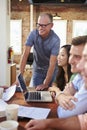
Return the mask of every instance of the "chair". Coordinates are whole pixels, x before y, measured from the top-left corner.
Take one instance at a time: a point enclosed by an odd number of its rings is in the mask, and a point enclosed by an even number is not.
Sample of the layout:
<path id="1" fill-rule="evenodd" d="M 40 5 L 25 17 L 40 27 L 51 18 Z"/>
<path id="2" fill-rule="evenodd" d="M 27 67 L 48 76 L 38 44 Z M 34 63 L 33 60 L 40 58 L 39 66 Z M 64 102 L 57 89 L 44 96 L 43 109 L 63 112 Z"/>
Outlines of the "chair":
<path id="1" fill-rule="evenodd" d="M 25 63 L 31 66 L 33 63 L 33 53 L 30 53 L 27 59 L 27 63 Z"/>

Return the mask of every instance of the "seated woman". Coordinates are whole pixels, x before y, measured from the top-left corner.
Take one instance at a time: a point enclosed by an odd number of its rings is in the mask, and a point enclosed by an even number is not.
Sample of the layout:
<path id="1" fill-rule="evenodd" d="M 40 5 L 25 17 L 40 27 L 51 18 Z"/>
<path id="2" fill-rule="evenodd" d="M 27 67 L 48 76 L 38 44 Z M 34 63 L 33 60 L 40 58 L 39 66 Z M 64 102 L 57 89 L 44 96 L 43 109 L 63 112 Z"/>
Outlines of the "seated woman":
<path id="1" fill-rule="evenodd" d="M 71 46 L 72 45 L 65 45 L 61 47 L 59 53 L 57 60 L 58 58 L 58 66 L 59 70 L 58 68 L 58 74 L 55 81 L 52 86 L 52 87 L 49 88 L 49 92 L 50 90 L 52 94 L 54 97 L 56 94 L 57 93 L 63 90 L 66 84 L 67 82 L 68 84 L 68 80 L 69 81 L 72 74 L 71 69 L 71 67 L 69 63 L 68 62 L 69 57 L 69 53 Z"/>

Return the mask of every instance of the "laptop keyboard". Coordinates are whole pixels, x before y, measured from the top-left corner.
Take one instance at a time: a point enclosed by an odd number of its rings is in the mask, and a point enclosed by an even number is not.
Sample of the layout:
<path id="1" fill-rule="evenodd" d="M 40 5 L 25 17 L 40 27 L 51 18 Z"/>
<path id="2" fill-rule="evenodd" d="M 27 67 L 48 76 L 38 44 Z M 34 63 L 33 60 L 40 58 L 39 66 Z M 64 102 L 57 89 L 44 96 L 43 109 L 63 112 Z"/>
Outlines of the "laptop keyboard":
<path id="1" fill-rule="evenodd" d="M 38 92 L 34 91 L 36 92 L 29 92 L 28 95 L 29 93 L 28 98 L 31 100 L 41 100 L 41 93 L 37 91 Z"/>
<path id="2" fill-rule="evenodd" d="M 26 100 L 30 100 L 33 101 L 37 100 L 41 100 L 41 92 L 39 91 L 31 91 L 33 92 L 29 91 L 31 92 L 27 91 L 26 85 L 23 78 L 23 77 L 21 73 L 18 75 L 18 79 L 24 94 Z"/>

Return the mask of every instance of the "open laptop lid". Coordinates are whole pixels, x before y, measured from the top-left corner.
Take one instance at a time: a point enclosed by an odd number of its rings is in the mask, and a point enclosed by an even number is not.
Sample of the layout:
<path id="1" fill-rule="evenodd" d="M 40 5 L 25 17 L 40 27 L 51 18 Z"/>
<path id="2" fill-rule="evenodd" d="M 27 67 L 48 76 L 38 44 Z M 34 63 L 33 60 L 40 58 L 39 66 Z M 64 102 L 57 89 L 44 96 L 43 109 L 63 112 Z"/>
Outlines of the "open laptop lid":
<path id="1" fill-rule="evenodd" d="M 22 92 L 25 93 L 27 90 L 25 82 L 23 77 L 21 73 L 18 75 L 18 80 L 21 87 Z"/>
<path id="2" fill-rule="evenodd" d="M 36 99 L 32 100 L 28 98 L 29 94 L 28 92 L 29 92 L 27 89 L 25 82 L 21 73 L 18 75 L 18 80 L 20 84 L 21 89 L 23 93 L 24 97 L 27 102 L 31 102 L 29 101 L 34 102 L 52 102 L 53 101 L 49 91 L 40 91 L 41 95 L 41 99 L 39 100 Z"/>

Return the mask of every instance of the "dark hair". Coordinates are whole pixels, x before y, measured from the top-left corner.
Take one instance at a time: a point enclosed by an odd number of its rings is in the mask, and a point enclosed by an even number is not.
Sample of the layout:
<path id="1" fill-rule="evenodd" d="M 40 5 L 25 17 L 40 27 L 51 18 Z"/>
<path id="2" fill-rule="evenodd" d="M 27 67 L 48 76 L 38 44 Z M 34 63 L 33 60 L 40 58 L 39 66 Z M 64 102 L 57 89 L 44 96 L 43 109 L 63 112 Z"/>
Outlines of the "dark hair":
<path id="1" fill-rule="evenodd" d="M 66 81 L 64 75 L 65 73 L 62 67 L 60 66 L 58 66 L 58 74 L 56 78 L 56 82 L 59 89 L 62 90 L 63 90 L 66 84 Z M 71 70 L 71 66 L 68 62 L 67 60 L 67 68 L 68 80 L 68 82 L 72 74 Z M 68 58 L 69 60 L 69 54 L 70 56 L 69 50 L 70 52 L 71 45 L 65 45 L 60 48 L 65 48 Z"/>
<path id="2" fill-rule="evenodd" d="M 71 42 L 71 44 L 77 46 L 83 44 L 84 46 L 87 40 L 87 35 L 83 35 L 83 36 L 74 37 Z"/>
<path id="3" fill-rule="evenodd" d="M 50 20 L 51 24 L 53 22 L 53 18 L 52 14 L 48 13 L 43 13 L 39 15 L 42 16 L 48 16 Z"/>

